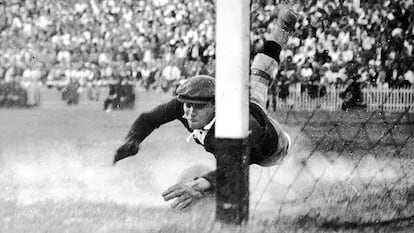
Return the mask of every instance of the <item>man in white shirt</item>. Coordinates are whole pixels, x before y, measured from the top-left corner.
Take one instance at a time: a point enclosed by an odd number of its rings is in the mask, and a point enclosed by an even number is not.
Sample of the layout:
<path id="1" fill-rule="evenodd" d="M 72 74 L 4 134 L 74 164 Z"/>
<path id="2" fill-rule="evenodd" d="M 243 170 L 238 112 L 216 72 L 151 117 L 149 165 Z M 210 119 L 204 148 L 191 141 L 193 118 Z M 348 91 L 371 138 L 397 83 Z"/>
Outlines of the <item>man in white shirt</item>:
<path id="1" fill-rule="evenodd" d="M 167 66 L 162 70 L 162 79 L 161 88 L 166 92 L 168 92 L 171 87 L 178 82 L 181 78 L 181 71 L 175 64 L 175 62 L 169 62 Z"/>
<path id="2" fill-rule="evenodd" d="M 409 81 L 412 84 L 410 85 L 414 85 L 414 65 L 411 65 L 411 67 L 404 75 L 405 80 Z"/>

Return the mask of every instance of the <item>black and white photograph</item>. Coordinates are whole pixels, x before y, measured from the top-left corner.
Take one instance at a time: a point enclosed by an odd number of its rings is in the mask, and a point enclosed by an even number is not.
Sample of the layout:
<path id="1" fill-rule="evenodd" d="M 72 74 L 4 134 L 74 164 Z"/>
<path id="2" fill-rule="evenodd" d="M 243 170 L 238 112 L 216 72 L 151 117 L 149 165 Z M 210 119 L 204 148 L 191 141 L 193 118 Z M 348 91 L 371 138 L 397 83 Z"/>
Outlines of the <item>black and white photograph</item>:
<path id="1" fill-rule="evenodd" d="M 0 0 L 0 233 L 295 233 L 414 232 L 414 0 L 84 0 Z"/>

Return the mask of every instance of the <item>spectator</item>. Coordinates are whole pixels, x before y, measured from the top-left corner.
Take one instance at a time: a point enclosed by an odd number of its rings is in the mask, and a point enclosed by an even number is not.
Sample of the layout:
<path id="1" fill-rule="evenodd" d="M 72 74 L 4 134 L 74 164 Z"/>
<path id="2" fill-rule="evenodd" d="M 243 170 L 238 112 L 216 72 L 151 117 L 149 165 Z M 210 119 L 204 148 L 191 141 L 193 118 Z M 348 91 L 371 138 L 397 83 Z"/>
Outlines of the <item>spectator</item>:
<path id="1" fill-rule="evenodd" d="M 114 79 L 109 82 L 109 96 L 105 99 L 104 104 L 104 111 L 109 112 L 113 109 L 118 109 L 120 106 L 121 88 L 121 84 L 122 80 L 119 79 L 121 78 L 116 78 L 118 79 Z"/>
<path id="2" fill-rule="evenodd" d="M 408 68 L 406 73 L 404 73 L 404 79 L 408 81 L 409 83 L 410 81 L 410 85 L 411 87 L 414 83 L 414 65 L 412 64 L 411 63 L 411 67 Z"/>
<path id="3" fill-rule="evenodd" d="M 181 71 L 184 67 L 185 61 L 187 57 L 188 49 L 187 44 L 186 46 L 182 40 L 181 40 L 177 42 L 177 47 L 175 50 L 175 54 L 177 66 Z"/>
<path id="4" fill-rule="evenodd" d="M 181 78 L 181 71 L 177 66 L 175 62 L 171 61 L 163 68 L 161 75 L 161 87 L 164 92 L 168 92 L 170 89 L 172 87 L 177 85 Z"/>
<path id="5" fill-rule="evenodd" d="M 357 81 L 357 80 L 356 76 L 354 79 L 349 79 L 347 83 L 347 86 L 344 92 L 341 93 L 340 96 L 343 99 L 342 110 L 347 111 L 347 110 L 357 108 L 361 108 L 359 107 L 365 108 L 366 106 L 363 102 L 363 97 L 361 89 L 361 83 Z"/>
<path id="6" fill-rule="evenodd" d="M 27 102 L 28 99 L 26 90 L 20 85 L 18 78 L 17 79 L 10 82 L 0 82 L 0 107 L 8 107 L 6 108 L 15 107 L 28 107 Z"/>
<path id="7" fill-rule="evenodd" d="M 79 102 L 79 89 L 80 85 L 78 81 L 73 78 L 70 78 L 69 76 L 69 82 L 65 87 L 62 92 L 62 97 L 64 101 L 65 101 L 67 105 L 77 105 Z"/>
<path id="8" fill-rule="evenodd" d="M 134 82 L 131 77 L 128 79 L 126 78 L 122 80 L 120 88 L 120 98 L 119 107 L 121 110 L 124 109 L 133 109 L 135 105 L 135 97 Z"/>

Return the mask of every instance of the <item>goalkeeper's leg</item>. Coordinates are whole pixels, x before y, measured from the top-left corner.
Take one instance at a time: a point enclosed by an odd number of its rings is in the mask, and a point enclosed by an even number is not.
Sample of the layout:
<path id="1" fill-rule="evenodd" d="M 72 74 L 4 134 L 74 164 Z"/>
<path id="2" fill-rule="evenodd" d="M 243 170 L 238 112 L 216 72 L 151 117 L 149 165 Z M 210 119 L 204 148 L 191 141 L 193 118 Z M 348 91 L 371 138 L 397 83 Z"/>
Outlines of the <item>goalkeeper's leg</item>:
<path id="1" fill-rule="evenodd" d="M 266 104 L 268 96 L 268 89 L 275 75 L 278 68 L 279 58 L 280 51 L 286 43 L 289 33 L 293 31 L 296 20 L 295 13 L 286 6 L 281 6 L 279 9 L 279 16 L 275 27 L 270 34 L 270 36 L 265 44 L 263 53 L 258 53 L 255 57 L 251 66 L 250 87 L 250 100 L 253 105 L 254 111 L 259 113 L 270 122 L 277 135 L 277 148 L 276 152 L 261 163 L 262 166 L 271 166 L 277 163 L 282 157 L 286 155 L 291 144 L 291 140 L 289 135 L 274 118 L 270 115 L 266 109 Z"/>

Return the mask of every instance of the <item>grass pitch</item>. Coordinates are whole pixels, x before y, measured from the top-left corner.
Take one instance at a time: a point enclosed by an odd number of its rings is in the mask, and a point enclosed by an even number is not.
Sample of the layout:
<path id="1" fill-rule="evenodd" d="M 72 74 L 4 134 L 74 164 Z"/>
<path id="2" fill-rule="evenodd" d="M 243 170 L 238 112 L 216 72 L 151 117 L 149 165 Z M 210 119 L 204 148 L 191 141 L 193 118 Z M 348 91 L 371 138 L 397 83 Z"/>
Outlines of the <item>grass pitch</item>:
<path id="1" fill-rule="evenodd" d="M 396 114 L 352 112 L 342 113 L 278 111 L 275 115 L 290 132 L 294 140 L 292 151 L 280 166 L 266 169 L 251 165 L 251 199 L 250 220 L 247 225 L 239 228 L 214 223 L 214 200 L 205 200 L 186 212 L 178 212 L 169 208 L 169 203 L 163 202 L 160 193 L 175 182 L 183 170 L 198 163 L 214 168 L 215 162 L 214 157 L 195 144 L 186 142 L 187 132 L 178 122 L 172 122 L 158 129 L 144 142 L 138 155 L 121 161 L 116 167 L 111 166 L 113 152 L 120 144 L 132 122 L 141 112 L 169 99 L 171 95 L 138 92 L 136 110 L 103 112 L 101 102 L 88 102 L 84 99 L 79 106 L 66 106 L 58 100 L 58 93 L 50 90 L 44 92 L 45 104 L 35 109 L 0 109 L 0 232 L 10 233 L 21 232 L 350 232 L 412 232 L 414 209 L 413 172 L 413 116 Z"/>

